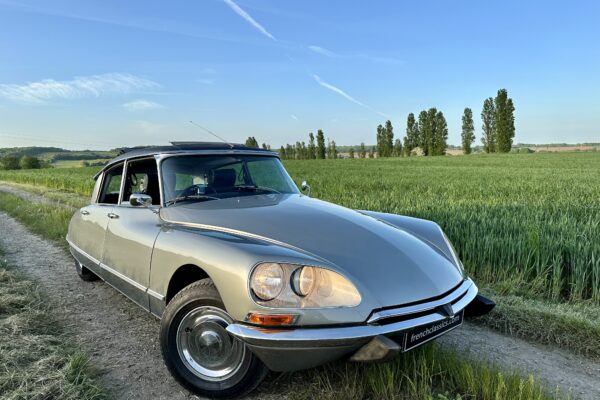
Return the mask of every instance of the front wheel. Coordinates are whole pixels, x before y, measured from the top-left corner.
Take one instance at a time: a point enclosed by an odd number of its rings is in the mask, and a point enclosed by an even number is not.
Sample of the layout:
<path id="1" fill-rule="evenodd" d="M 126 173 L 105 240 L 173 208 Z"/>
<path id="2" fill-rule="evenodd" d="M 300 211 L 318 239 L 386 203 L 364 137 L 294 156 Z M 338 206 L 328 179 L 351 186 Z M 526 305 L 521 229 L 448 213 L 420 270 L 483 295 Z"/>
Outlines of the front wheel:
<path id="1" fill-rule="evenodd" d="M 210 279 L 204 279 L 188 286 L 179 292 L 169 303 L 162 318 L 160 336 L 162 353 L 167 366 L 176 379 L 195 393 L 205 396 L 215 398 L 237 397 L 246 394 L 258 386 L 268 372 L 267 368 L 255 355 L 250 352 L 242 342 L 228 334 L 226 327 L 234 321 L 227 313 L 218 292 Z"/>

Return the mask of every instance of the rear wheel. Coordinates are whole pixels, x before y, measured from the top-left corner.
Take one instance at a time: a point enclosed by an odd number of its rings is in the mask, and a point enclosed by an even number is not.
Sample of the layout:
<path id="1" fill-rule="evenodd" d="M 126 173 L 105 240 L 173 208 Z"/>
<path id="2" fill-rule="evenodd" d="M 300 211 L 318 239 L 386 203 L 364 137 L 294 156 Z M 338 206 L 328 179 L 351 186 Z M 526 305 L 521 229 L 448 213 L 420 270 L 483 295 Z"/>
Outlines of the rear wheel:
<path id="1" fill-rule="evenodd" d="M 80 261 L 75 260 L 75 266 L 77 273 L 82 280 L 87 281 L 95 281 L 99 279 L 99 277 L 84 266 L 79 262 Z"/>
<path id="2" fill-rule="evenodd" d="M 228 334 L 226 327 L 234 321 L 227 313 L 218 292 L 210 279 L 204 279 L 188 286 L 181 291 L 169 302 L 161 321 L 161 347 L 165 363 L 175 378 L 188 388 L 198 394 L 209 397 L 218 398 L 242 396 L 258 386 L 268 371 L 265 365 L 247 349 L 242 342 Z"/>

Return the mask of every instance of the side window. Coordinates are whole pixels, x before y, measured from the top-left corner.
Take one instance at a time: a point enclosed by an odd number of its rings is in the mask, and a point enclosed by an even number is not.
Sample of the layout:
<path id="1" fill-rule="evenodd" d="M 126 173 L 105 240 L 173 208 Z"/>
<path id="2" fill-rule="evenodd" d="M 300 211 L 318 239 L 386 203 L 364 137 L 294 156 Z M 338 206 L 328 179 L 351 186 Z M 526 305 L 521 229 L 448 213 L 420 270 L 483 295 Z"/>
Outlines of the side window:
<path id="1" fill-rule="evenodd" d="M 99 203 L 106 204 L 118 204 L 123 171 L 123 164 L 117 166 L 106 172 L 105 172 L 104 176 L 102 192 L 100 198 Z"/>
<path id="2" fill-rule="evenodd" d="M 156 160 L 152 158 L 150 159 L 145 159 L 128 162 L 124 193 L 122 200 L 123 204 L 127 204 L 132 193 L 146 194 L 152 197 L 152 205 L 160 205 L 160 192 Z"/>

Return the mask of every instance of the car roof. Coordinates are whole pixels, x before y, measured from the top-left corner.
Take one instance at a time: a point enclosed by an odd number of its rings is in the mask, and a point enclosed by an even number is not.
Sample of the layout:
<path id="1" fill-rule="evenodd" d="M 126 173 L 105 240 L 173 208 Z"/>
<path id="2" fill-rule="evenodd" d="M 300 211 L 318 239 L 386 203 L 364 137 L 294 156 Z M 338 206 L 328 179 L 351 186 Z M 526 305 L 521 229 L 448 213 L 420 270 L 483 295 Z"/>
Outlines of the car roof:
<path id="1" fill-rule="evenodd" d="M 270 150 L 252 147 L 241 144 L 218 142 L 171 142 L 171 145 L 163 146 L 150 146 L 120 149 L 120 153 L 106 164 L 100 172 L 94 176 L 94 179 L 102 172 L 111 167 L 115 164 L 128 159 L 148 157 L 163 154 L 203 154 L 208 155 L 213 154 L 217 155 L 234 154 L 255 154 L 279 157 L 278 153 Z"/>

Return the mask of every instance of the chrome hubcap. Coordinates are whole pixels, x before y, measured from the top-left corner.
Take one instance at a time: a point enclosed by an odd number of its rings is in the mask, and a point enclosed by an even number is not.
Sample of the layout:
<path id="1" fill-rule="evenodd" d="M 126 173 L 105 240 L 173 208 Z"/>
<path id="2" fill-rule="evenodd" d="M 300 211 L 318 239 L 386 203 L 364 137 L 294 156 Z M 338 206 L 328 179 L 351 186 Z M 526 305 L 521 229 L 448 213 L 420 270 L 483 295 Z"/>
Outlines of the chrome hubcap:
<path id="1" fill-rule="evenodd" d="M 235 374 L 242 365 L 246 349 L 242 343 L 228 334 L 225 328 L 233 322 L 230 316 L 224 311 L 215 307 L 205 306 L 191 310 L 181 321 L 177 333 L 177 348 L 181 359 L 189 370 L 202 379 L 214 381 L 224 380 Z"/>

